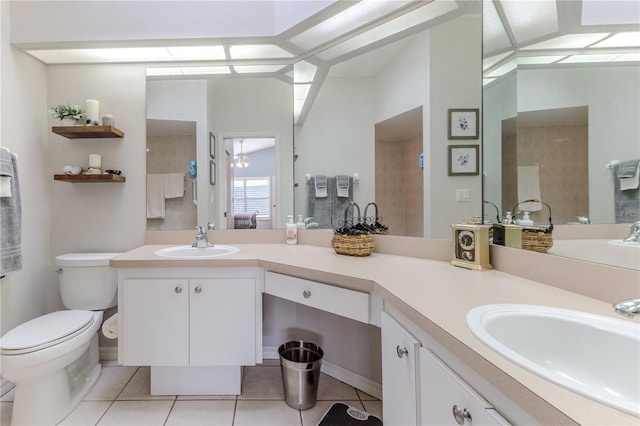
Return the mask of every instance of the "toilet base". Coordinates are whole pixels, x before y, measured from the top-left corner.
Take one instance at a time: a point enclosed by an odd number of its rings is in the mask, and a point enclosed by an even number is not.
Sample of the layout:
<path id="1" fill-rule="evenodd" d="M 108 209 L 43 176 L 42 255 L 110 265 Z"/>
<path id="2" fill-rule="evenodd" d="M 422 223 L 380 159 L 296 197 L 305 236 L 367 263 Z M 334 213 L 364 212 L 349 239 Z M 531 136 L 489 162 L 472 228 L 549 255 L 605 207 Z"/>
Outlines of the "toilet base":
<path id="1" fill-rule="evenodd" d="M 58 423 L 72 411 L 84 398 L 100 377 L 102 367 L 98 360 L 98 338 L 97 334 L 92 337 L 91 343 L 85 352 L 80 358 L 70 365 L 49 375 L 31 383 L 24 383 L 16 384 L 12 411 L 11 426 L 53 425 Z"/>

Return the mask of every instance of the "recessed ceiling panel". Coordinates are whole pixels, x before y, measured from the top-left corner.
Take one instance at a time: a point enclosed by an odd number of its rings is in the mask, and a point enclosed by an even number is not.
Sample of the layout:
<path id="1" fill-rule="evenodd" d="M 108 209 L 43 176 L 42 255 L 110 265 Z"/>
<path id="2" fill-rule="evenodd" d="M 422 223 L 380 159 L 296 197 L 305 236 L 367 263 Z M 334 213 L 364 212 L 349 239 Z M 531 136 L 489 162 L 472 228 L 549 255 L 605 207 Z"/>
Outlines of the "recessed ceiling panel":
<path id="1" fill-rule="evenodd" d="M 558 31 L 558 17 L 555 0 L 517 1 L 507 0 L 500 2 L 508 22 L 518 45 L 524 44 L 528 42 Z"/>

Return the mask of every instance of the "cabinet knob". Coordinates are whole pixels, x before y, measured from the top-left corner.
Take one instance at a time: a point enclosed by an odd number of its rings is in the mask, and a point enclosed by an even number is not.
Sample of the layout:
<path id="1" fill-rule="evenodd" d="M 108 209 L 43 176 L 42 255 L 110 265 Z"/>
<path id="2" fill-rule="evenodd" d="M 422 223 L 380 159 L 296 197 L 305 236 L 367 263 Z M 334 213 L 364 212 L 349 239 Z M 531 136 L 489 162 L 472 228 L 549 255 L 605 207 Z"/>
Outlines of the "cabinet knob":
<path id="1" fill-rule="evenodd" d="M 470 412 L 465 408 L 461 408 L 456 405 L 453 405 L 452 409 L 452 413 L 454 418 L 459 425 L 463 425 L 465 422 L 465 420 L 472 421 L 472 417 Z"/>
<path id="2" fill-rule="evenodd" d="M 180 286 L 176 286 L 174 290 L 175 290 L 175 293 L 181 293 L 182 291 L 182 287 Z"/>
<path id="3" fill-rule="evenodd" d="M 397 344 L 396 351 L 396 352 L 399 358 L 404 358 L 402 357 L 406 356 L 408 357 L 409 352 L 407 348 L 405 347 L 401 347 L 398 345 Z"/>
<path id="4" fill-rule="evenodd" d="M 196 286 L 198 287 L 195 287 L 195 293 L 199 293 L 198 294 L 202 292 L 202 288 L 200 286 Z"/>
<path id="5" fill-rule="evenodd" d="M 308 290 L 304 290 L 303 292 L 303 296 L 306 300 L 307 299 L 311 297 L 311 292 Z"/>

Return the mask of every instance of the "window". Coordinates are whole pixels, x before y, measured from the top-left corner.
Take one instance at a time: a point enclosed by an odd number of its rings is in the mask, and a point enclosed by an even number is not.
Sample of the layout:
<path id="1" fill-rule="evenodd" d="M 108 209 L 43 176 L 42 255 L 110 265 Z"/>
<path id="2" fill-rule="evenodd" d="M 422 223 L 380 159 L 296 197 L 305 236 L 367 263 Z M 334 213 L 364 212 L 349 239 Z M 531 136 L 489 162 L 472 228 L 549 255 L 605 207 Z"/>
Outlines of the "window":
<path id="1" fill-rule="evenodd" d="M 234 184 L 233 205 L 234 213 L 249 213 L 258 212 L 257 219 L 271 219 L 271 177 L 245 177 L 234 179 Z"/>

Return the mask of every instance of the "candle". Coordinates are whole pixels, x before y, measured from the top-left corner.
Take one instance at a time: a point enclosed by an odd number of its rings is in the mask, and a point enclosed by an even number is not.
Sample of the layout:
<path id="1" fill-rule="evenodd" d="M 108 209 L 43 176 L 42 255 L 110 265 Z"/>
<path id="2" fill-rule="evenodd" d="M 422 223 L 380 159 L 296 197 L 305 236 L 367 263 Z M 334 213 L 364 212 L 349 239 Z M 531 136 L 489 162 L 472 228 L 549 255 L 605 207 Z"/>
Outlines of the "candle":
<path id="1" fill-rule="evenodd" d="M 101 161 L 101 155 L 97 154 L 90 154 L 89 159 L 89 168 L 100 169 L 102 168 Z"/>
<path id="2" fill-rule="evenodd" d="M 87 118 L 90 122 L 90 124 L 94 124 L 99 122 L 99 103 L 97 100 L 91 99 L 87 99 L 86 102 Z"/>

